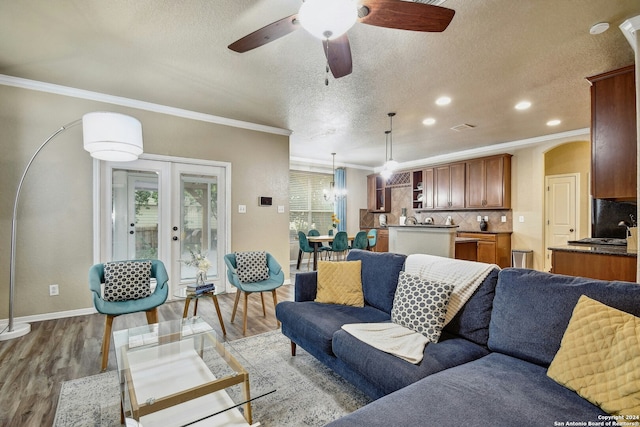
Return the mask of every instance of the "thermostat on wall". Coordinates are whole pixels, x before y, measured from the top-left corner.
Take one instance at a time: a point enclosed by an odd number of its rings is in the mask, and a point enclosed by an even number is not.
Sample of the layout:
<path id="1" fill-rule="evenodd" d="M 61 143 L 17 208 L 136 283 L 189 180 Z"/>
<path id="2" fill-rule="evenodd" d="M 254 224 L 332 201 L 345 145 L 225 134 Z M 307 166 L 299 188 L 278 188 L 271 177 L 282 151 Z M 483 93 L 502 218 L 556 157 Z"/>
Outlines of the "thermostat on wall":
<path id="1" fill-rule="evenodd" d="M 259 199 L 259 206 L 272 206 L 272 197 L 266 197 L 260 196 Z"/>

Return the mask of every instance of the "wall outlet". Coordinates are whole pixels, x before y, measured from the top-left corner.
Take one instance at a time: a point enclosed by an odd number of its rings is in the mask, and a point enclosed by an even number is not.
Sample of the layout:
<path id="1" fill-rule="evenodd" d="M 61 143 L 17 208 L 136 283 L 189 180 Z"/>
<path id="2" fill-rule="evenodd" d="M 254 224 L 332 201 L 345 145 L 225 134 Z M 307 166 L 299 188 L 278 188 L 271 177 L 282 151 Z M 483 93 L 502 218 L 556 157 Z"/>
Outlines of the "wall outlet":
<path id="1" fill-rule="evenodd" d="M 501 216 L 501 221 L 502 223 L 506 223 L 507 221 L 507 217 L 508 216 L 505 215 Z"/>
<path id="2" fill-rule="evenodd" d="M 488 222 L 489 218 L 488 216 L 484 216 L 484 220 Z"/>
<path id="3" fill-rule="evenodd" d="M 49 295 L 51 296 L 55 296 L 59 295 L 59 285 L 57 284 L 53 284 L 49 285 Z"/>
<path id="4" fill-rule="evenodd" d="M 525 221 L 525 217 L 523 216 L 519 216 L 519 221 L 520 223 L 524 223 Z"/>
<path id="5" fill-rule="evenodd" d="M 477 216 L 477 222 L 481 222 L 482 217 L 481 216 Z"/>
<path id="6" fill-rule="evenodd" d="M 238 208 L 238 212 L 241 213 L 245 213 L 247 212 L 246 207 L 246 205 L 239 205 Z"/>

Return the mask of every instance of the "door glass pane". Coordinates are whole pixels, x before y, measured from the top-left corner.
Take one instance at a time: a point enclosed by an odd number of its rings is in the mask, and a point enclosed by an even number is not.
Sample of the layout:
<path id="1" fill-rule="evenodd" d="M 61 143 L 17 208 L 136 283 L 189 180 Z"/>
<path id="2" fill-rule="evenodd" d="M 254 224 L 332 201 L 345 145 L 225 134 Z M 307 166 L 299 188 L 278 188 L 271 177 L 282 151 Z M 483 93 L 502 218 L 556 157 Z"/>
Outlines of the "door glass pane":
<path id="1" fill-rule="evenodd" d="M 218 182 L 216 176 L 198 176 L 182 174 L 181 179 L 181 222 L 182 226 L 181 255 L 181 260 L 190 260 L 194 254 L 200 254 L 206 257 L 210 263 L 210 267 L 207 272 L 207 277 L 212 280 L 218 278 L 218 263 L 216 262 L 218 254 Z M 183 262 L 181 266 L 180 281 L 194 281 L 198 267 L 187 265 Z"/>
<path id="2" fill-rule="evenodd" d="M 158 238 L 159 210 L 158 177 L 155 172 L 120 170 L 113 169 L 112 182 L 112 243 L 112 260 L 137 259 L 158 259 Z"/>

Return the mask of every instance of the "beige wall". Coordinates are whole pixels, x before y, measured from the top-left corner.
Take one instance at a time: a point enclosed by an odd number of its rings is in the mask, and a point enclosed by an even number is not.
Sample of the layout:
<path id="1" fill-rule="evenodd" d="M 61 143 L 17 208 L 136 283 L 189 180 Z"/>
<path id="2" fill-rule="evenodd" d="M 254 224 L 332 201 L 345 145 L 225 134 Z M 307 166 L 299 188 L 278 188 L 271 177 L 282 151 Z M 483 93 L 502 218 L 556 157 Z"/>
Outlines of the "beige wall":
<path id="1" fill-rule="evenodd" d="M 281 260 L 288 278 L 288 190 L 289 146 L 288 137 L 187 119 L 87 100 L 0 85 L 0 119 L 2 156 L 0 162 L 0 276 L 0 318 L 8 318 L 9 259 L 12 206 L 17 184 L 24 167 L 35 150 L 53 131 L 91 111 L 108 111 L 121 112 L 137 118 L 143 123 L 145 153 L 230 162 L 232 166 L 231 191 L 231 251 L 255 249 L 268 250 Z M 55 313 L 92 307 L 86 276 L 93 261 L 92 196 L 92 159 L 82 148 L 82 132 L 79 126 L 68 130 L 43 150 L 34 163 L 23 187 L 18 216 L 15 309 L 15 317 Z M 257 200 L 260 195 L 274 197 L 272 208 L 259 208 Z M 60 297 L 48 297 L 48 284 L 60 284 Z M 237 204 L 247 204 L 247 214 L 237 214 Z M 285 213 L 277 214 L 277 205 L 285 205 Z"/>
<path id="2" fill-rule="evenodd" d="M 513 222 L 512 249 L 525 250 L 533 250 L 534 262 L 534 269 L 543 270 L 545 253 L 544 236 L 544 187 L 545 165 L 545 153 L 550 150 L 562 144 L 580 139 L 589 140 L 589 135 L 585 133 L 584 137 L 560 138 L 512 151 L 512 208 Z M 524 218 L 524 222 L 519 221 L 520 216 Z"/>
<path id="3" fill-rule="evenodd" d="M 579 234 L 576 238 L 584 238 L 590 236 L 590 186 L 591 154 L 591 145 L 589 141 L 577 141 L 564 144 L 552 149 L 545 153 L 545 176 L 575 173 L 580 173 L 580 195 L 579 193 L 580 204 L 579 208 L 580 212 L 579 222 L 578 226 Z"/>

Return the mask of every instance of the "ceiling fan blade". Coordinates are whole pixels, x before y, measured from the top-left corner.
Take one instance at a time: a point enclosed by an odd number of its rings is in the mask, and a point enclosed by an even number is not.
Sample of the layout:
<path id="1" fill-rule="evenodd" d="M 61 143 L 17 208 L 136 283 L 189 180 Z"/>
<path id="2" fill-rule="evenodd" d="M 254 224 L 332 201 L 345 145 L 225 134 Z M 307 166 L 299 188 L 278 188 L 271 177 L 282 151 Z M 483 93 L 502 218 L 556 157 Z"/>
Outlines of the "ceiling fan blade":
<path id="1" fill-rule="evenodd" d="M 239 53 L 243 53 L 261 46 L 286 35 L 300 28 L 300 24 L 297 20 L 297 14 L 295 14 L 274 22 L 234 42 L 228 46 L 229 49 Z"/>
<path id="2" fill-rule="evenodd" d="M 349 40 L 346 33 L 341 36 L 333 40 L 323 40 L 323 49 L 329 65 L 329 67 L 335 79 L 348 75 L 352 73 L 352 59 Z"/>
<path id="3" fill-rule="evenodd" d="M 368 14 L 358 19 L 363 23 L 375 26 L 398 29 L 426 32 L 441 32 L 445 30 L 453 18 L 455 11 L 447 8 L 427 4 L 410 2 L 401 0 L 364 0 L 362 3 L 364 8 L 368 9 Z M 367 12 L 367 10 L 363 10 L 360 16 Z"/>

